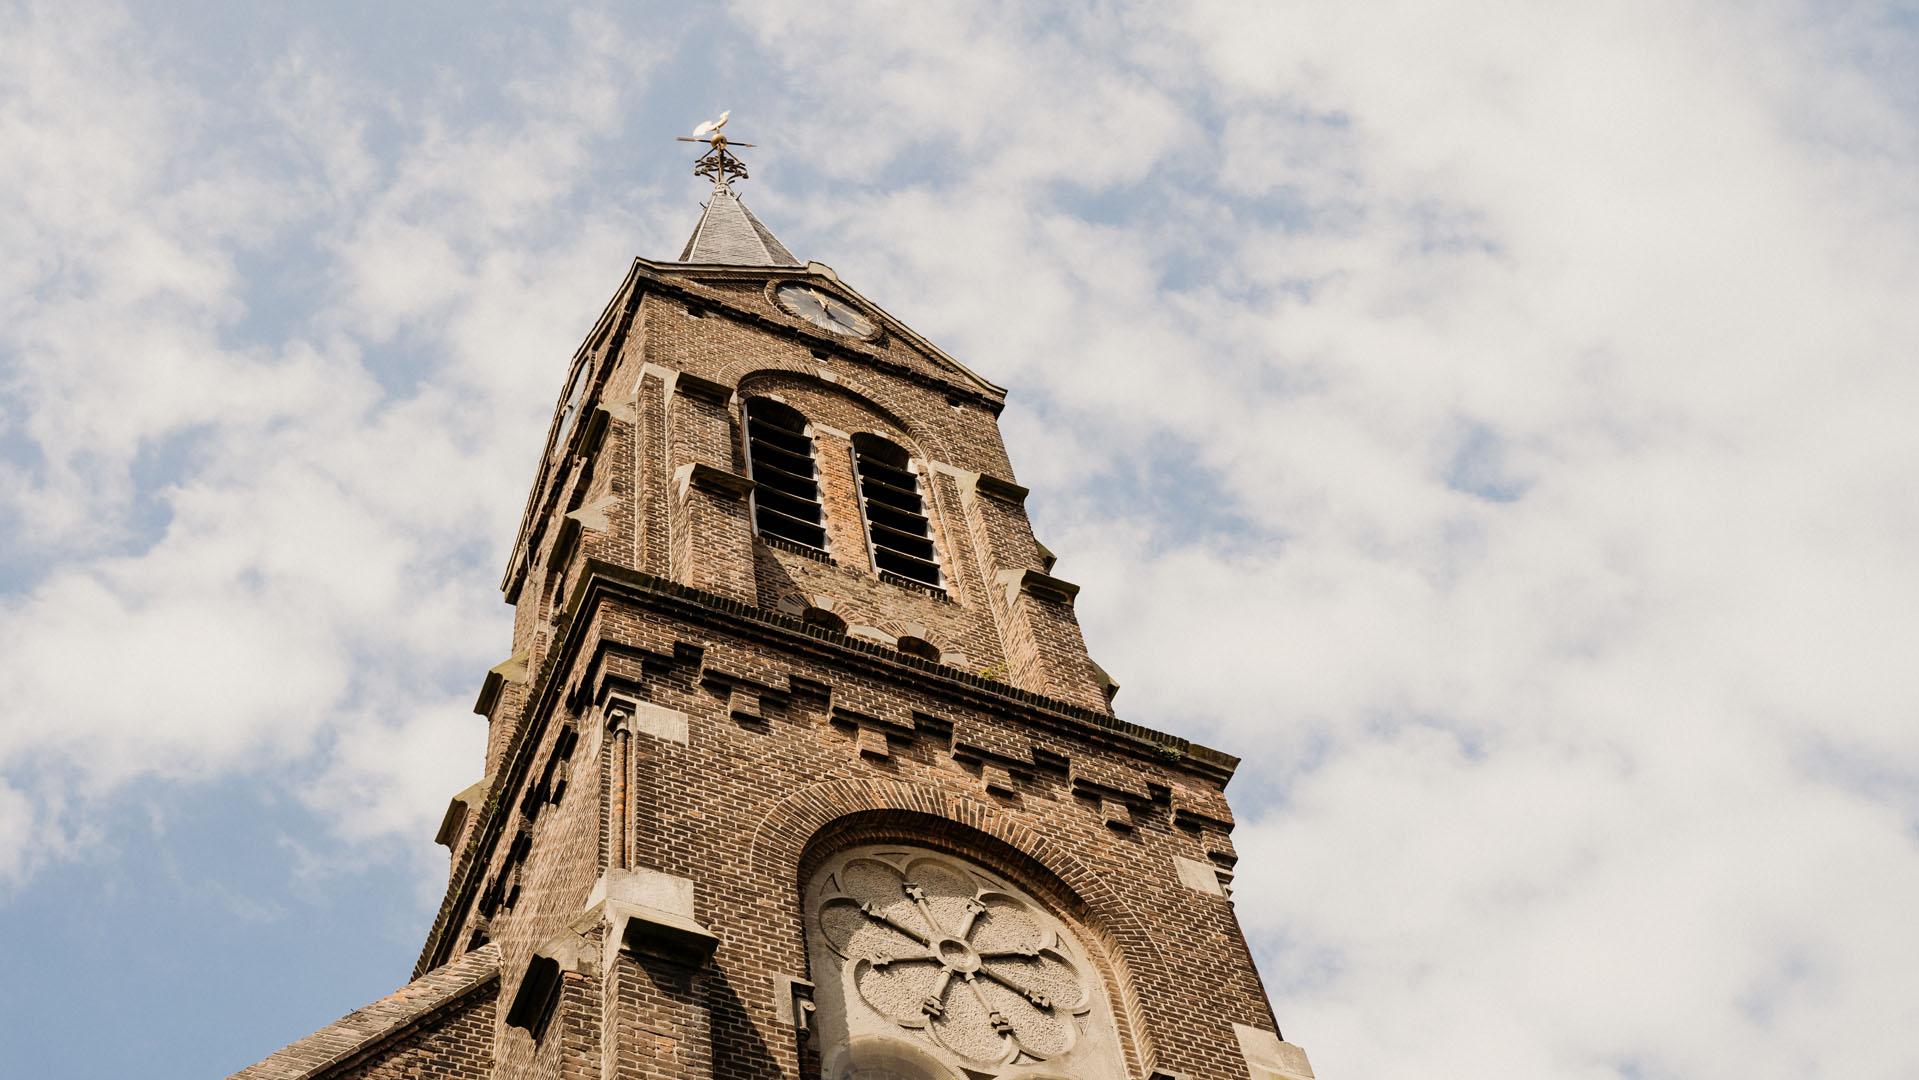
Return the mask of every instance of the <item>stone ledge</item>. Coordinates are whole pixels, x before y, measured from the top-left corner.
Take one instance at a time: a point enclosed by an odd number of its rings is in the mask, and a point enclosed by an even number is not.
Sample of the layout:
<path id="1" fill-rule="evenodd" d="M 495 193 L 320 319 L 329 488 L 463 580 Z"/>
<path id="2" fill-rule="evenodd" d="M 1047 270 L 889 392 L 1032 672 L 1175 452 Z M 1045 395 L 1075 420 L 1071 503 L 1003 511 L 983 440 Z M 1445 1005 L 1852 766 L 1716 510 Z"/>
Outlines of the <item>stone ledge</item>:
<path id="1" fill-rule="evenodd" d="M 674 475 L 680 497 L 684 500 L 690 488 L 696 488 L 732 499 L 743 499 L 756 487 L 755 482 L 743 475 L 701 462 L 693 462 L 681 466 L 675 470 Z"/>
<path id="2" fill-rule="evenodd" d="M 1296 1045 L 1283 1041 L 1279 1033 L 1234 1022 L 1233 1027 L 1244 1059 L 1252 1075 L 1260 1080 L 1314 1080 L 1314 1074 L 1303 1049 Z"/>
<path id="3" fill-rule="evenodd" d="M 610 930 L 608 963 L 611 949 L 617 947 L 637 957 L 653 957 L 692 967 L 704 966 L 718 945 L 718 938 L 694 918 L 694 881 L 657 871 L 640 869 L 608 871 L 595 885 L 588 898 L 589 910 L 599 908 Z"/>
<path id="4" fill-rule="evenodd" d="M 966 473 L 959 479 L 963 494 L 974 492 L 1017 506 L 1023 505 L 1030 492 L 1029 488 L 1008 480 L 984 473 Z"/>
<path id="5" fill-rule="evenodd" d="M 1037 570 L 1028 569 L 1000 571 L 995 580 L 1007 591 L 1006 601 L 1010 607 L 1022 592 L 1042 599 L 1070 605 L 1080 590 L 1079 586 Z"/>
<path id="6" fill-rule="evenodd" d="M 435 837 L 436 843 L 452 848 L 460 835 L 466 820 L 478 810 L 484 802 L 492 777 L 487 776 L 464 789 L 451 799 Z"/>
<path id="7" fill-rule="evenodd" d="M 685 395 L 714 404 L 724 406 L 729 402 L 733 394 L 733 389 L 727 385 L 680 370 L 677 374 L 673 388 L 675 393 Z"/>
<path id="8" fill-rule="evenodd" d="M 624 695 L 609 695 L 604 707 L 608 720 L 608 729 L 644 734 L 661 741 L 685 745 L 689 743 L 690 733 L 689 719 L 685 713 Z"/>
<path id="9" fill-rule="evenodd" d="M 504 685 L 508 683 L 520 684 L 527 680 L 528 670 L 527 665 L 528 653 L 521 651 L 489 669 L 474 707 L 475 714 L 490 718 Z"/>
<path id="10" fill-rule="evenodd" d="M 611 525 L 608 511 L 620 502 L 620 497 L 616 495 L 607 495 L 577 509 L 568 512 L 565 517 L 578 523 L 584 529 L 595 532 L 607 532 Z"/>

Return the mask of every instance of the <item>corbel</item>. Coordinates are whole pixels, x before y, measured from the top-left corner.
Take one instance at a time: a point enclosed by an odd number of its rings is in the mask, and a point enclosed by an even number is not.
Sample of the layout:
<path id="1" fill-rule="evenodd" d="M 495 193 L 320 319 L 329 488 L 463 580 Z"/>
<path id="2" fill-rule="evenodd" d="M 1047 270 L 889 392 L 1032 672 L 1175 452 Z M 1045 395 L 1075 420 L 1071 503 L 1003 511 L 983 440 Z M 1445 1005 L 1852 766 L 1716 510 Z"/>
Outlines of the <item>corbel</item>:
<path id="1" fill-rule="evenodd" d="M 916 735 L 915 725 L 858 712 L 841 706 L 832 706 L 829 713 L 829 721 L 836 726 L 850 730 L 854 733 L 856 750 L 861 756 L 881 760 L 889 759 L 891 755 L 890 736 L 896 735 L 910 742 Z"/>
<path id="2" fill-rule="evenodd" d="M 874 727 L 861 725 L 857 728 L 856 745 L 858 754 L 863 757 L 883 760 L 891 758 L 890 744 L 884 730 Z"/>
<path id="3" fill-rule="evenodd" d="M 963 490 L 969 493 L 975 492 L 1015 506 L 1022 506 L 1030 492 L 1030 489 L 1006 479 L 999 478 L 986 473 L 971 473 L 968 478 L 962 478 L 961 482 Z"/>
<path id="4" fill-rule="evenodd" d="M 1151 802 L 1137 793 L 1098 783 L 1076 775 L 1071 782 L 1072 793 L 1077 797 L 1088 800 L 1096 806 L 1104 824 L 1115 831 L 1132 832 L 1135 826 L 1135 812 L 1145 812 Z"/>
<path id="5" fill-rule="evenodd" d="M 1203 787 L 1194 787 L 1183 784 L 1172 793 L 1173 820 L 1176 825 L 1195 831 L 1213 831 L 1230 835 L 1235 825 L 1229 805 L 1222 794 Z"/>
<path id="6" fill-rule="evenodd" d="M 452 797 L 435 838 L 436 843 L 453 848 L 461 834 L 466 821 L 483 803 L 491 782 L 491 776 L 486 776 Z"/>
<path id="7" fill-rule="evenodd" d="M 1006 766 L 994 761 L 983 761 L 981 765 L 984 788 L 988 794 L 1006 797 L 1010 797 L 1018 794 L 1017 782 L 1013 771 Z"/>
<path id="8" fill-rule="evenodd" d="M 610 494 L 566 513 L 565 517 L 573 521 L 586 530 L 597 532 L 606 532 L 611 526 L 608 510 L 620 502 L 620 496 Z"/>
<path id="9" fill-rule="evenodd" d="M 691 462 L 677 468 L 673 474 L 679 497 L 683 501 L 693 487 L 730 499 L 744 499 L 755 487 L 754 481 L 743 475 L 702 462 Z"/>
<path id="10" fill-rule="evenodd" d="M 719 938 L 694 918 L 694 881 L 653 870 L 610 870 L 596 882 L 587 900 L 589 912 L 597 908 L 608 929 L 606 962 L 610 965 L 616 952 L 624 952 L 637 958 L 654 958 L 689 967 L 704 967 L 716 950 Z"/>
<path id="11" fill-rule="evenodd" d="M 509 683 L 520 684 L 526 682 L 528 675 L 528 653 L 524 650 L 489 668 L 473 711 L 490 719 L 504 686 Z"/>
<path id="12" fill-rule="evenodd" d="M 715 695 L 726 699 L 729 716 L 736 720 L 761 723 L 768 721 L 767 708 L 779 705 L 779 691 L 750 679 L 714 669 L 707 669 L 702 677 L 702 684 Z"/>
<path id="13" fill-rule="evenodd" d="M 1080 589 L 1079 585 L 1062 580 L 1037 570 L 1025 569 L 1000 571 L 996 576 L 996 581 L 1005 592 L 1005 600 L 1009 607 L 1016 603 L 1022 593 L 1032 594 L 1040 599 L 1071 605 Z"/>
<path id="14" fill-rule="evenodd" d="M 1009 752 L 1011 745 L 1003 740 L 991 740 L 1001 744 L 997 749 L 981 746 L 977 725 L 968 725 L 962 729 L 956 729 L 951 752 L 954 759 L 964 765 L 977 768 L 985 789 L 989 794 L 1007 797 L 1017 795 L 1019 782 L 1030 777 L 1033 769 L 1031 763 Z"/>

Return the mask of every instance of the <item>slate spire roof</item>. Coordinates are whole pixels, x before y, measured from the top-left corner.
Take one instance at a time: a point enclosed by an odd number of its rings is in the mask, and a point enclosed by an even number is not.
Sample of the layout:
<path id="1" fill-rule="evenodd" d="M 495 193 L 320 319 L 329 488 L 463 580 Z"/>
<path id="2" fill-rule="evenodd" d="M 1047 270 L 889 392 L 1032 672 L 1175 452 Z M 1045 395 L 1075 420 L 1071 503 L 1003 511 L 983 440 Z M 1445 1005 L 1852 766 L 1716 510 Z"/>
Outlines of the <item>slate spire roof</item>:
<path id="1" fill-rule="evenodd" d="M 800 263 L 747 208 L 734 192 L 717 185 L 713 190 L 697 226 L 680 257 L 681 262 L 738 265 L 798 267 Z"/>

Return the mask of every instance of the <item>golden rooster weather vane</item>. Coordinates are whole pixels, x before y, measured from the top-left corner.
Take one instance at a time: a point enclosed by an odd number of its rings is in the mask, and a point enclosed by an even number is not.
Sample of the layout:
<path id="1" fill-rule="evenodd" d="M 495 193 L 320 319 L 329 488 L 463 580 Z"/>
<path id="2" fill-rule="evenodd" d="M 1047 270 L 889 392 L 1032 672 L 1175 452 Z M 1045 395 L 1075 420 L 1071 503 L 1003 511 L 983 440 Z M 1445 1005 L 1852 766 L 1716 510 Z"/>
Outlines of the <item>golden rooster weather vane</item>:
<path id="1" fill-rule="evenodd" d="M 722 131 L 730 116 L 730 110 L 724 110 L 717 119 L 703 122 L 694 129 L 691 137 L 678 137 L 678 141 L 708 144 L 709 150 L 697 160 L 693 173 L 711 179 L 716 189 L 730 193 L 731 180 L 748 178 L 747 169 L 741 161 L 729 151 L 729 147 L 753 147 L 749 142 L 730 143 Z"/>

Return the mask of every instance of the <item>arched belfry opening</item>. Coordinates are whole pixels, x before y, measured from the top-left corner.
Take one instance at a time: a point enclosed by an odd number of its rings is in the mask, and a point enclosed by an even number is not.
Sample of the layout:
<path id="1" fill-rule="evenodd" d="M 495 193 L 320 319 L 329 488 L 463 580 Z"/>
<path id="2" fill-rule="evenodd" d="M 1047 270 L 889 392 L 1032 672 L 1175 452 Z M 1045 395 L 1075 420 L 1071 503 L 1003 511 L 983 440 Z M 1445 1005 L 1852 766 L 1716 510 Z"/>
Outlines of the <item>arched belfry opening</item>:
<path id="1" fill-rule="evenodd" d="M 929 522 L 926 502 L 916 464 L 904 448 L 881 436 L 863 433 L 852 439 L 862 509 L 875 568 L 882 574 L 934 589 L 941 587 L 941 572 Z"/>
<path id="2" fill-rule="evenodd" d="M 790 406 L 769 398 L 753 398 L 746 403 L 746 455 L 753 484 L 753 521 L 760 535 L 773 537 L 823 552 L 827 545 L 814 440 L 806 418 Z"/>

